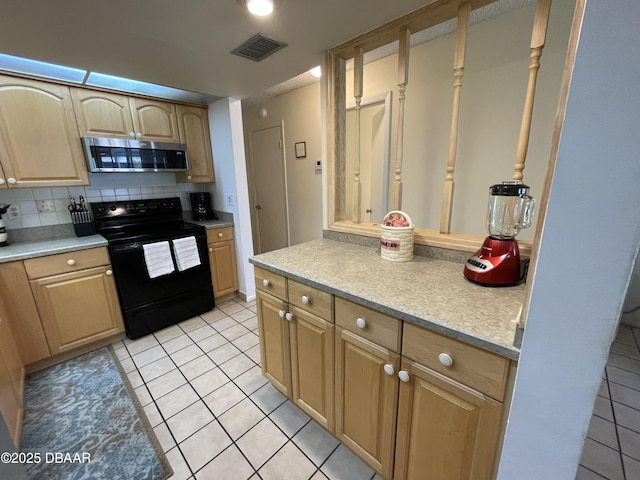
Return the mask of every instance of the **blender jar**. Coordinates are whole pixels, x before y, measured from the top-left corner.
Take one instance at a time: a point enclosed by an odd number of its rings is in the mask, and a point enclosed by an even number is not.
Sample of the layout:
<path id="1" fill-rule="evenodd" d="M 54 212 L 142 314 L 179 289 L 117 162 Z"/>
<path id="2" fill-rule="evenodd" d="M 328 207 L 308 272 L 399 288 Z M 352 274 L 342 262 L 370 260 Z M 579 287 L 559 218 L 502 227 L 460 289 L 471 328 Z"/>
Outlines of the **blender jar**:
<path id="1" fill-rule="evenodd" d="M 489 205 L 487 215 L 487 229 L 491 237 L 499 239 L 513 239 L 518 234 L 520 230 L 528 227 L 530 227 L 532 218 L 535 199 L 528 194 L 530 188 L 526 185 L 512 181 L 506 181 L 490 187 Z"/>

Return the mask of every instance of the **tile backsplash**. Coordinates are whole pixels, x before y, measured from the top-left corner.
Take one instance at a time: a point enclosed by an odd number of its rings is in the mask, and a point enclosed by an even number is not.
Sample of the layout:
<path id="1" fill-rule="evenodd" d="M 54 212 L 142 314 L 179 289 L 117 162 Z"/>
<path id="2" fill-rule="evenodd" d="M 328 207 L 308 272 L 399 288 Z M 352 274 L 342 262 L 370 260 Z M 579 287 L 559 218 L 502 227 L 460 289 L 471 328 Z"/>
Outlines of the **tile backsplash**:
<path id="1" fill-rule="evenodd" d="M 10 208 L 3 218 L 8 229 L 39 227 L 71 223 L 71 218 L 67 207 L 71 196 L 77 200 L 81 194 L 87 203 L 120 200 L 131 200 L 147 198 L 179 197 L 181 201 L 183 210 L 190 210 L 189 193 L 196 191 L 207 191 L 210 184 L 175 183 L 171 185 L 151 186 L 112 186 L 106 187 L 94 185 L 75 187 L 27 188 L 0 190 L 0 204 L 11 204 L 14 208 Z M 53 202 L 53 210 L 49 207 Z"/>

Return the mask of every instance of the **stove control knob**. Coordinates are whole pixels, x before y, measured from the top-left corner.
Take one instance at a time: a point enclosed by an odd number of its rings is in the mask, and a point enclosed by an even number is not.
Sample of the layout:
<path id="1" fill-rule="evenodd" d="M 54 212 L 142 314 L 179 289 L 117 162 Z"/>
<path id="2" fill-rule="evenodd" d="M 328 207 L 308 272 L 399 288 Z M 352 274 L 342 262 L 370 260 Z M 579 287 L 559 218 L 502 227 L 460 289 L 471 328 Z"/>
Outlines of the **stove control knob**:
<path id="1" fill-rule="evenodd" d="M 106 207 L 102 205 L 101 205 L 97 207 L 97 212 L 100 214 L 104 214 L 106 211 Z"/>
<path id="2" fill-rule="evenodd" d="M 112 204 L 109 206 L 109 210 L 113 212 L 117 210 L 117 206 L 115 204 Z"/>

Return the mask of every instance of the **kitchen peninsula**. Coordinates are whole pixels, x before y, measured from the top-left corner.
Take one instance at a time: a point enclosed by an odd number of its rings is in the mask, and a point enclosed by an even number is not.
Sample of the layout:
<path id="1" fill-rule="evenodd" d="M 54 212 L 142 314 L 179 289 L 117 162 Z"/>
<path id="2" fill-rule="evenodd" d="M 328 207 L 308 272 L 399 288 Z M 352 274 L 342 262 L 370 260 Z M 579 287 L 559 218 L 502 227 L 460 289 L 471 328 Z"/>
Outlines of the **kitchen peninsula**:
<path id="1" fill-rule="evenodd" d="M 493 478 L 506 415 L 519 350 L 514 344 L 515 322 L 524 298 L 524 286 L 489 288 L 473 284 L 462 276 L 462 263 L 430 257 L 416 256 L 409 262 L 395 263 L 381 259 L 379 248 L 357 245 L 325 238 L 254 256 L 249 262 L 254 263 L 263 374 L 272 384 L 385 478 L 413 478 L 417 471 L 441 472 L 436 478 Z"/>

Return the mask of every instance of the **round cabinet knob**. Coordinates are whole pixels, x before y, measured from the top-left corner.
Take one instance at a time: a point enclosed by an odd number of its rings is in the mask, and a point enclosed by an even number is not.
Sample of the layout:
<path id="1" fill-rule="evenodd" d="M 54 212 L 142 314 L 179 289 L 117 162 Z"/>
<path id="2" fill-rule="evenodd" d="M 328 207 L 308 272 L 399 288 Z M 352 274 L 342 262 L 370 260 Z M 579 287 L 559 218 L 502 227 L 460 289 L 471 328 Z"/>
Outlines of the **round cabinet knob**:
<path id="1" fill-rule="evenodd" d="M 5 182 L 6 181 L 2 178 L 0 178 L 0 185 L 4 184 Z"/>
<path id="2" fill-rule="evenodd" d="M 451 367 L 454 363 L 453 359 L 450 355 L 445 353 L 441 353 L 440 355 L 439 353 L 438 359 L 443 366 L 447 367 Z"/>
<path id="3" fill-rule="evenodd" d="M 293 314 L 288 312 L 285 315 L 286 320 L 291 321 L 293 318 Z"/>
<path id="4" fill-rule="evenodd" d="M 306 305 L 308 305 L 310 302 L 310 298 L 308 296 L 304 295 L 301 298 L 302 303 Z"/>
<path id="5" fill-rule="evenodd" d="M 136 132 L 136 137 L 139 138 L 143 137 L 142 136 L 142 135 L 139 131 L 137 134 Z"/>
<path id="6" fill-rule="evenodd" d="M 218 237 L 221 238 L 223 237 L 223 233 L 218 233 Z"/>
<path id="7" fill-rule="evenodd" d="M 104 273 L 108 276 L 112 276 L 113 275 L 113 271 L 112 270 L 108 270 Z"/>
<path id="8" fill-rule="evenodd" d="M 389 364 L 385 364 L 384 366 L 384 370 L 387 375 L 392 376 L 394 375 L 395 371 L 393 365 Z"/>
<path id="9" fill-rule="evenodd" d="M 278 314 L 280 318 L 284 318 L 285 316 L 285 312 L 284 310 L 280 310 L 279 309 Z"/>
<path id="10" fill-rule="evenodd" d="M 410 381 L 410 377 L 408 372 L 402 370 L 398 372 L 398 376 L 401 381 L 405 383 L 409 382 Z"/>
<path id="11" fill-rule="evenodd" d="M 135 133 L 133 132 L 129 132 L 129 136 L 132 138 L 135 138 Z"/>
<path id="12" fill-rule="evenodd" d="M 262 283 L 264 287 L 269 287 L 270 285 L 270 281 L 266 279 L 263 279 Z"/>
<path id="13" fill-rule="evenodd" d="M 76 263 L 76 261 L 72 259 L 70 259 L 67 261 L 67 265 L 72 266 L 74 266 Z"/>
<path id="14" fill-rule="evenodd" d="M 187 177 L 188 180 L 191 180 L 192 178 L 191 174 L 190 176 L 189 174 Z"/>
<path id="15" fill-rule="evenodd" d="M 210 251 L 208 252 L 213 252 L 213 248 L 210 247 L 208 250 Z"/>
<path id="16" fill-rule="evenodd" d="M 366 328 L 367 324 L 366 320 L 363 318 L 357 318 L 356 322 L 357 328 L 358 326 L 361 330 L 362 329 Z"/>
<path id="17" fill-rule="evenodd" d="M 8 183 L 11 184 L 16 184 L 17 182 L 17 180 L 15 178 L 11 177 L 10 176 L 7 180 Z"/>

